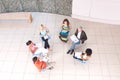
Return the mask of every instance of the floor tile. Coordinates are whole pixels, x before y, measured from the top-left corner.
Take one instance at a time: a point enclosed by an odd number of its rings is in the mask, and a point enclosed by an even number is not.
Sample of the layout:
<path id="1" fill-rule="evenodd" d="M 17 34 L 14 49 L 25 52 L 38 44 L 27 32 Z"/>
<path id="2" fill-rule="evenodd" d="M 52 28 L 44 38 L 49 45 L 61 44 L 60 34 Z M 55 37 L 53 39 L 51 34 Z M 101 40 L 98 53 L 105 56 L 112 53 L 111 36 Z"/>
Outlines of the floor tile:
<path id="1" fill-rule="evenodd" d="M 43 13 L 35 12 L 37 13 L 32 13 L 33 19 L 33 23 L 29 24 L 21 23 L 6 23 L 8 24 L 1 23 L 0 26 L 0 45 L 1 43 L 0 50 L 0 76 L 2 80 L 38 80 L 42 79 L 47 80 L 119 80 L 120 76 L 120 44 L 120 37 L 119 39 L 120 33 L 120 26 L 115 25 L 111 25 L 100 23 L 85 21 L 71 18 L 71 17 L 60 15 L 47 13 Z M 56 63 L 53 70 L 48 70 L 40 72 L 39 72 L 35 66 L 32 61 L 32 55 L 26 45 L 27 40 L 32 40 L 36 43 L 42 43 L 40 39 L 39 32 L 39 28 L 41 24 L 45 25 L 46 26 L 50 29 L 50 33 L 51 39 L 49 40 L 50 46 L 54 50 L 50 52 L 50 61 L 55 61 Z M 88 39 L 85 43 L 80 45 L 76 46 L 75 51 L 81 51 L 85 52 L 86 48 L 91 48 L 93 51 L 93 53 L 89 61 L 88 60 L 86 64 L 84 64 L 77 60 L 73 59 L 73 55 L 66 54 L 66 53 L 71 46 L 71 40 L 70 40 L 66 43 L 62 42 L 59 38 L 59 33 L 61 30 L 62 22 L 64 18 L 68 18 L 70 22 L 72 27 L 69 37 L 75 33 L 77 27 L 82 26 L 84 31 L 86 32 Z"/>

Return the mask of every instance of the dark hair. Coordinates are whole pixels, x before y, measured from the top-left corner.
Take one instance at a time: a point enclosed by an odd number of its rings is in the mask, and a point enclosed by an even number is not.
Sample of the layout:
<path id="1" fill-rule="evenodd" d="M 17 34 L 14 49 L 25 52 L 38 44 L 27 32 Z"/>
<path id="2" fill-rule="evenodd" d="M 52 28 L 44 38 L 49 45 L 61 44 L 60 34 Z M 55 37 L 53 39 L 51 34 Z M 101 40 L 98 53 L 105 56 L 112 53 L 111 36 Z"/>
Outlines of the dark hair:
<path id="1" fill-rule="evenodd" d="M 88 48 L 87 48 L 85 52 L 86 52 L 87 56 L 91 56 L 92 52 L 92 49 Z"/>
<path id="2" fill-rule="evenodd" d="M 67 26 L 69 26 L 69 20 L 68 19 L 64 19 L 63 21 L 63 25 L 65 21 L 67 22 Z"/>
<path id="3" fill-rule="evenodd" d="M 78 27 L 81 29 L 83 29 L 83 27 L 81 26 Z"/>
<path id="4" fill-rule="evenodd" d="M 40 25 L 43 27 L 43 24 Z"/>
<path id="5" fill-rule="evenodd" d="M 30 39 L 27 43 L 26 41 L 26 45 L 29 46 L 32 42 Z"/>
<path id="6" fill-rule="evenodd" d="M 37 57 L 36 56 L 32 58 L 33 63 L 35 63 L 37 61 Z"/>

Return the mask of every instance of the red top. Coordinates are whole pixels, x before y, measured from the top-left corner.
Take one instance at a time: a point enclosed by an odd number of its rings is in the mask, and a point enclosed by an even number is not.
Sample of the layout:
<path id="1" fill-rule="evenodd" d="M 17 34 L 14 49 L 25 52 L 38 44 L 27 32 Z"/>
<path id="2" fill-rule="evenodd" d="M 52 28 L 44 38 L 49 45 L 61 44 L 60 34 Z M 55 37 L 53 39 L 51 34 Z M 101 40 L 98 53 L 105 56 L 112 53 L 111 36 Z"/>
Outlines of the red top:
<path id="1" fill-rule="evenodd" d="M 35 65 L 38 69 L 40 71 L 43 69 L 45 69 L 47 65 L 46 64 L 44 61 L 39 61 L 39 60 L 35 62 Z"/>

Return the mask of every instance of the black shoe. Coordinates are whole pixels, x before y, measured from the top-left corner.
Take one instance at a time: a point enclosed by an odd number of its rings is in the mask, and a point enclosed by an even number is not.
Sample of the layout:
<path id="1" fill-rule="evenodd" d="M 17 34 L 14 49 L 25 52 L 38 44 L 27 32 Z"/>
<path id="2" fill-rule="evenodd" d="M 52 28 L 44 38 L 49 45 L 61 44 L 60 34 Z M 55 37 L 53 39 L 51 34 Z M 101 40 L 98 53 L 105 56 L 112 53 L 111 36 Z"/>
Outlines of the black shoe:
<path id="1" fill-rule="evenodd" d="M 55 67 L 52 66 L 47 69 L 50 70 L 51 70 Z"/>
<path id="2" fill-rule="evenodd" d="M 61 36 L 58 37 L 61 39 Z"/>
<path id="3" fill-rule="evenodd" d="M 69 54 L 71 50 L 68 50 L 67 54 Z"/>
<path id="4" fill-rule="evenodd" d="M 70 54 L 72 55 L 74 51 L 73 49 Z"/>
<path id="5" fill-rule="evenodd" d="M 84 42 L 85 41 L 82 41 L 82 45 Z"/>

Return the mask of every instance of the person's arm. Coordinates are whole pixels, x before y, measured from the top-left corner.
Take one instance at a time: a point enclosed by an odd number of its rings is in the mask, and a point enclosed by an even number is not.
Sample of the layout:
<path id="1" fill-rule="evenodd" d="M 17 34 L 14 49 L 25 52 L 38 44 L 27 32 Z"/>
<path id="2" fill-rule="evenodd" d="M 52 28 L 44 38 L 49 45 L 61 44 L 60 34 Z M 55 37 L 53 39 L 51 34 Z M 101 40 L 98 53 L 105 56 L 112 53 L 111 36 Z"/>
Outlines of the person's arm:
<path id="1" fill-rule="evenodd" d="M 35 46 L 39 48 L 42 48 L 42 44 L 41 43 L 37 43 Z"/>
<path id="2" fill-rule="evenodd" d="M 87 57 L 86 59 L 82 59 L 85 61 L 89 60 L 88 59 Z"/>
<path id="3" fill-rule="evenodd" d="M 49 30 L 47 27 L 44 27 L 44 28 L 47 32 L 46 31 L 46 35 L 48 35 L 50 31 Z"/>
<path id="4" fill-rule="evenodd" d="M 40 73 L 42 70 L 41 68 L 38 69 Z"/>
<path id="5" fill-rule="evenodd" d="M 47 66 L 46 62 L 42 61 L 41 70 L 45 69 Z"/>
<path id="6" fill-rule="evenodd" d="M 63 30 L 64 24 L 61 26 L 61 30 Z"/>
<path id="7" fill-rule="evenodd" d="M 87 61 L 89 58 L 85 53 L 82 57 L 82 60 Z"/>
<path id="8" fill-rule="evenodd" d="M 46 66 L 41 62 L 39 65 L 39 67 L 35 66 L 37 67 L 39 72 L 40 72 L 44 69 L 46 69 L 44 67 Z"/>
<path id="9" fill-rule="evenodd" d="M 72 29 L 72 27 L 70 23 L 69 25 L 69 29 L 70 27 L 69 31 L 73 30 Z"/>
<path id="10" fill-rule="evenodd" d="M 32 50 L 30 45 L 29 48 L 29 50 L 32 54 Z"/>
<path id="11" fill-rule="evenodd" d="M 87 41 L 87 36 L 85 32 L 83 30 L 81 34 L 81 39 L 80 39 L 82 42 L 83 44 L 86 39 Z"/>
<path id="12" fill-rule="evenodd" d="M 75 35 L 77 38 L 78 30 L 78 29 L 76 29 Z"/>
<path id="13" fill-rule="evenodd" d="M 39 29 L 38 34 L 41 35 L 42 27 L 40 25 Z"/>

